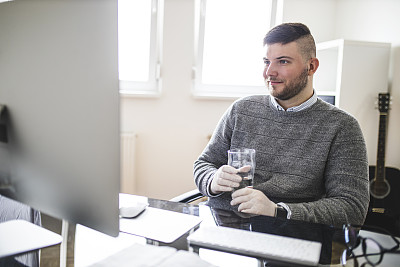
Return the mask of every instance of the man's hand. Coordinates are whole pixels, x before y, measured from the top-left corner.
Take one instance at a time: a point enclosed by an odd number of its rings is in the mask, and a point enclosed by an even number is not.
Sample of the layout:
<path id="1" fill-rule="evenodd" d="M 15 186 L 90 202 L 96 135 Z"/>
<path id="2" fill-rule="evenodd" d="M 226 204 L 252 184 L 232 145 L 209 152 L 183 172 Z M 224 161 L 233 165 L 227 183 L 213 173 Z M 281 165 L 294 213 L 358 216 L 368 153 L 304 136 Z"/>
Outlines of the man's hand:
<path id="1" fill-rule="evenodd" d="M 248 172 L 251 167 L 249 166 L 245 166 L 239 169 L 235 169 L 234 167 L 227 165 L 222 165 L 217 171 L 214 175 L 210 188 L 211 189 L 211 193 L 215 194 L 219 194 L 219 193 L 232 191 L 235 188 L 239 187 L 239 183 L 241 182 L 242 178 L 236 173 L 241 172 Z"/>
<path id="2" fill-rule="evenodd" d="M 238 211 L 245 213 L 249 213 L 261 215 L 274 216 L 275 214 L 275 210 L 277 205 L 273 202 L 262 192 L 258 190 L 251 188 L 244 188 L 234 192 L 232 195 L 231 205 L 238 205 Z"/>

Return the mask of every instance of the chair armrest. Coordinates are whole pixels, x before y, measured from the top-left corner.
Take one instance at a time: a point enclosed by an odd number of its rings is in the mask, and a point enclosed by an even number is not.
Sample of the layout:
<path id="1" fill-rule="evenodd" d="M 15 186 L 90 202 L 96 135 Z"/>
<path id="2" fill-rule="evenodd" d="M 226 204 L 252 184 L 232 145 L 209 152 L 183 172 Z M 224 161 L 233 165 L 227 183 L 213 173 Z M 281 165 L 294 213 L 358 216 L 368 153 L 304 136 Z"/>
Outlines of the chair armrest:
<path id="1" fill-rule="evenodd" d="M 199 199 L 203 198 L 204 196 L 200 193 L 198 189 L 194 189 L 194 190 L 189 191 L 170 199 L 170 201 L 184 203 L 190 203 Z"/>

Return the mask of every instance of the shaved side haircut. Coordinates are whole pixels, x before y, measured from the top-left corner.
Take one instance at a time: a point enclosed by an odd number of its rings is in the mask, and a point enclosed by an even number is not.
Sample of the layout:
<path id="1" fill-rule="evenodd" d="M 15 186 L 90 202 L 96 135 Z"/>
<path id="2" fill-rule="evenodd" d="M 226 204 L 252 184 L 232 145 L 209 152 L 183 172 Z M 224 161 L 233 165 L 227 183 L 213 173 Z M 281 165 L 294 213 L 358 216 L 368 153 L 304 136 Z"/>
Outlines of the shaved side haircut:
<path id="1" fill-rule="evenodd" d="M 307 60 L 316 56 L 316 50 L 315 41 L 308 27 L 301 23 L 283 23 L 271 29 L 265 36 L 263 41 L 263 45 L 270 45 L 279 43 L 284 45 L 292 42 L 296 42 L 304 59 Z"/>

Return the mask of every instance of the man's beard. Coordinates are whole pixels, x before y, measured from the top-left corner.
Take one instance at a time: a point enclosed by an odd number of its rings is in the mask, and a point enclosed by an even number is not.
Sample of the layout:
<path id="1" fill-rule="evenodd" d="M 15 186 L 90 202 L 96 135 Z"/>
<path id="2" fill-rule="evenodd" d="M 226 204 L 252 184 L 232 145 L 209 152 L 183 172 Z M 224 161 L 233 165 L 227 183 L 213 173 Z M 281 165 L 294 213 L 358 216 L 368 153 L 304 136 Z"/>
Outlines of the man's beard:
<path id="1" fill-rule="evenodd" d="M 306 67 L 301 74 L 297 77 L 286 85 L 281 92 L 278 92 L 274 90 L 272 85 L 269 82 L 268 87 L 271 95 L 279 100 L 287 100 L 295 96 L 301 92 L 307 85 L 308 81 L 308 70 Z"/>

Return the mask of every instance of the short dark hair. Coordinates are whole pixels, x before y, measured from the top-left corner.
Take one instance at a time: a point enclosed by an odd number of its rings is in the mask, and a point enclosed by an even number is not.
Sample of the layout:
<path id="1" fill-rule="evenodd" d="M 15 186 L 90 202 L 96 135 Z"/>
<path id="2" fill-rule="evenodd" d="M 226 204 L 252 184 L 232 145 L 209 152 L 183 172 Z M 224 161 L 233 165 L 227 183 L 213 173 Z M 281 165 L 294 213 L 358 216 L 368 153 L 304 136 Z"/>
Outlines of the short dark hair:
<path id="1" fill-rule="evenodd" d="M 298 44 L 301 52 L 304 57 L 307 58 L 315 57 L 316 53 L 315 41 L 308 27 L 301 23 L 284 23 L 279 25 L 278 25 L 273 28 L 268 32 L 264 38 L 263 42 L 264 46 L 279 43 L 284 45 L 296 41 Z"/>

